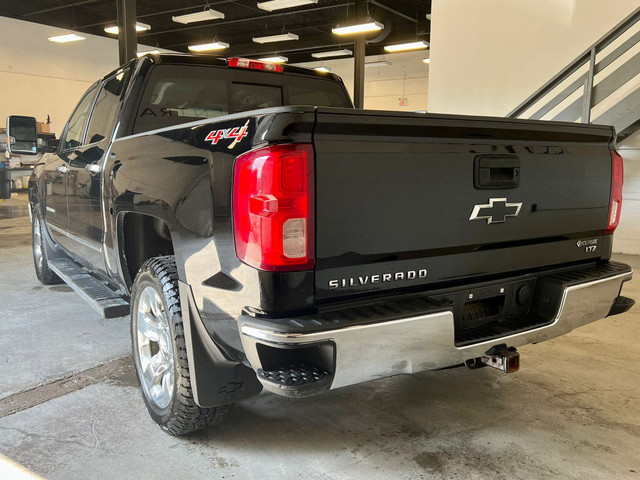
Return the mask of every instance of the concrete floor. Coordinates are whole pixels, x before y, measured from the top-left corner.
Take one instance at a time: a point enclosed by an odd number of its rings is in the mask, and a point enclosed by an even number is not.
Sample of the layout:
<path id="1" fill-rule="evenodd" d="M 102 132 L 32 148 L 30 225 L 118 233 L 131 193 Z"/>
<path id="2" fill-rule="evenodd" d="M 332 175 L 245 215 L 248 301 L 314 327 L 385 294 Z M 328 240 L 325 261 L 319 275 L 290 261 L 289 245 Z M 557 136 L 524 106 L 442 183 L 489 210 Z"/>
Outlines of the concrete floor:
<path id="1" fill-rule="evenodd" d="M 389 378 L 300 400 L 291 400 L 264 393 L 237 406 L 220 426 L 185 438 L 173 438 L 161 432 L 146 415 L 131 364 L 127 318 L 104 321 L 66 286 L 43 287 L 35 279 L 31 258 L 28 219 L 16 200 L 0 203 L 0 307 L 4 313 L 0 326 L 0 479 L 35 475 L 50 479 L 95 478 L 203 478 L 240 479 L 266 478 L 467 479 L 640 479 L 640 309 L 592 324 L 559 339 L 521 348 L 521 372 L 507 376 L 488 369 L 472 371 L 464 368 Z M 625 295 L 640 299 L 640 277 L 624 287 Z M 639 257 L 615 256 L 640 270 Z"/>

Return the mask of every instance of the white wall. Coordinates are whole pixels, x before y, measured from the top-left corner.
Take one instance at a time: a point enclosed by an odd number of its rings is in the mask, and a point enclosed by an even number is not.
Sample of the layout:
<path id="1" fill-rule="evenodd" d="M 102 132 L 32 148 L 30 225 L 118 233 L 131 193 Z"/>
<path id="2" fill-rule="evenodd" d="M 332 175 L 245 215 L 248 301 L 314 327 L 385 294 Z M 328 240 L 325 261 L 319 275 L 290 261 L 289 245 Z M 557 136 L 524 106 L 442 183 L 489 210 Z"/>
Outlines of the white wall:
<path id="1" fill-rule="evenodd" d="M 423 58 L 429 57 L 429 50 L 391 54 L 380 56 L 370 56 L 366 58 L 367 63 L 381 60 L 390 62 L 391 66 L 379 67 L 366 67 L 365 72 L 365 80 L 364 105 L 366 109 L 373 109 L 407 111 L 426 110 L 428 105 L 428 95 L 429 65 L 422 62 Z M 351 96 L 353 97 L 354 65 L 354 59 L 350 57 L 341 59 L 318 61 L 298 64 L 303 67 L 311 68 L 323 65 L 342 77 Z M 400 99 L 406 99 L 406 105 L 400 105 Z"/>
<path id="2" fill-rule="evenodd" d="M 62 44 L 48 41 L 48 36 L 65 33 L 63 29 L 8 18 L 0 16 L 0 125 L 4 125 L 6 116 L 14 114 L 34 116 L 40 121 L 46 121 L 48 113 L 52 119 L 51 130 L 59 136 L 70 114 L 82 95 L 92 83 L 119 66 L 117 39 L 108 38 L 84 34 L 86 40 Z M 139 52 L 150 48 L 139 45 Z"/>
<path id="3" fill-rule="evenodd" d="M 623 190 L 623 205 L 620 223 L 614 235 L 614 243 L 613 248 L 614 252 L 627 253 L 636 255 L 640 255 L 640 131 L 618 144 L 618 150 L 624 158 L 624 164 L 625 174 Z"/>
<path id="4" fill-rule="evenodd" d="M 0 17 L 0 93 L 2 100 L 0 104 L 0 123 L 4 125 L 4 120 L 8 115 L 15 114 L 34 116 L 40 121 L 45 121 L 48 113 L 51 118 L 51 131 L 59 135 L 71 112 L 82 94 L 93 82 L 118 66 L 118 40 L 86 35 L 86 40 L 64 44 L 60 44 L 48 41 L 48 36 L 66 32 L 64 30 L 33 23 Z"/>
<path id="5" fill-rule="evenodd" d="M 433 0 L 431 35 L 431 74 L 429 80 L 430 112 L 477 114 L 503 116 L 509 112 L 640 5 L 637 0 L 514 0 Z"/>

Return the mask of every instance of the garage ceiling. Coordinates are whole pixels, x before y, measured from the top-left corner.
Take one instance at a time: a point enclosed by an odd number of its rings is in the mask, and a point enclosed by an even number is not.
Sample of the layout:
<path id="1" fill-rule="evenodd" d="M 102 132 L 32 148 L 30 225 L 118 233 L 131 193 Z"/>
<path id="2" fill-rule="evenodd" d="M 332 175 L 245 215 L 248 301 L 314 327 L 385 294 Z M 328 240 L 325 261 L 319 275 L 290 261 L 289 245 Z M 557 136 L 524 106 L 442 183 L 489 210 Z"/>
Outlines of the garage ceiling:
<path id="1" fill-rule="evenodd" d="M 268 12 L 257 8 L 257 0 L 213 0 L 209 1 L 167 0 L 137 0 L 137 20 L 150 25 L 152 30 L 140 32 L 137 39 L 140 44 L 188 53 L 188 45 L 211 42 L 214 38 L 231 45 L 226 51 L 217 53 L 226 56 L 263 56 L 269 54 L 282 54 L 288 57 L 290 64 L 313 60 L 310 53 L 341 48 L 351 48 L 353 38 L 332 34 L 331 29 L 342 23 L 355 22 L 355 0 L 320 0 L 315 4 Z M 76 1 L 58 0 L 4 1 L 0 1 L 0 15 L 13 18 L 111 38 L 116 36 L 105 33 L 104 27 L 116 24 L 116 0 L 86 0 Z M 381 33 L 368 35 L 366 55 L 383 54 L 385 45 L 418 40 L 429 40 L 429 22 L 425 17 L 431 10 L 431 0 L 369 0 L 368 7 L 370 17 L 384 24 L 385 28 Z M 224 19 L 184 25 L 171 20 L 175 16 L 200 11 L 208 7 L 226 14 Z M 299 40 L 260 45 L 253 42 L 251 37 L 280 34 L 287 32 L 299 35 Z"/>

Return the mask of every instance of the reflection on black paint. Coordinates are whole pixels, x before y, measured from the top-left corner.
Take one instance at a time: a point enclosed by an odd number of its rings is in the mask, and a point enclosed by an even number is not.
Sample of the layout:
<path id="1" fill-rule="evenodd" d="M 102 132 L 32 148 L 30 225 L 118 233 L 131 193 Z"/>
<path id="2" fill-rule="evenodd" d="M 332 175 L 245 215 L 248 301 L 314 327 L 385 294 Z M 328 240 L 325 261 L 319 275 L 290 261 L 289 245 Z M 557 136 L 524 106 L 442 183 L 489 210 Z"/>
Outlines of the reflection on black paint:
<path id="1" fill-rule="evenodd" d="M 208 163 L 207 159 L 203 157 L 193 156 L 173 156 L 171 157 L 162 157 L 166 160 L 183 164 L 187 165 L 196 166 L 204 165 Z"/>

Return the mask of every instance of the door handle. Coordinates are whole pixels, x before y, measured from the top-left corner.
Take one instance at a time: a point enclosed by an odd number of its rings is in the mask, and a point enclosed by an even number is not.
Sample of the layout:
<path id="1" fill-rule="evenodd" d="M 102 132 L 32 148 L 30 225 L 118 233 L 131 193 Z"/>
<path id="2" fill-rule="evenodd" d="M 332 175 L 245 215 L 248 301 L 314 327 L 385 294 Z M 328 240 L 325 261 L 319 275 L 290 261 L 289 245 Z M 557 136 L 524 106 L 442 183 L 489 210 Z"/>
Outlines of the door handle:
<path id="1" fill-rule="evenodd" d="M 60 173 L 64 174 L 68 173 L 69 169 L 66 165 L 61 165 L 56 168 L 56 170 Z"/>
<path id="2" fill-rule="evenodd" d="M 474 165 L 474 187 L 477 189 L 501 189 L 514 188 L 519 185 L 520 175 L 520 162 L 518 157 L 514 155 L 482 155 L 475 158 Z"/>
<path id="3" fill-rule="evenodd" d="M 101 166 L 98 164 L 87 164 L 84 168 L 92 174 L 96 174 L 100 172 L 101 170 Z"/>

